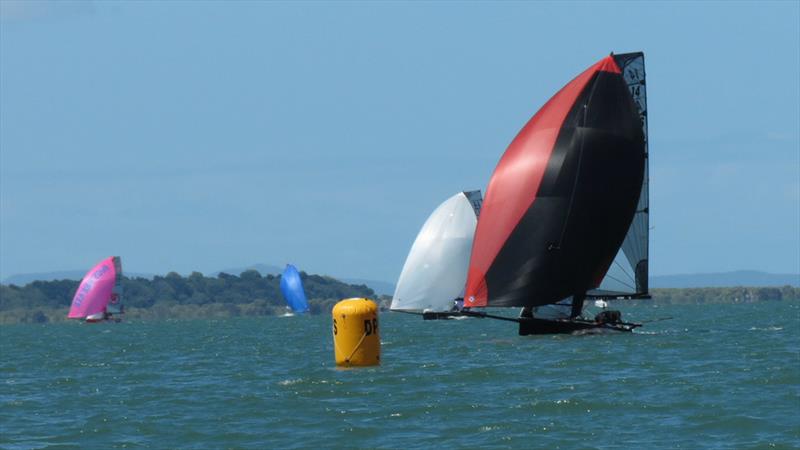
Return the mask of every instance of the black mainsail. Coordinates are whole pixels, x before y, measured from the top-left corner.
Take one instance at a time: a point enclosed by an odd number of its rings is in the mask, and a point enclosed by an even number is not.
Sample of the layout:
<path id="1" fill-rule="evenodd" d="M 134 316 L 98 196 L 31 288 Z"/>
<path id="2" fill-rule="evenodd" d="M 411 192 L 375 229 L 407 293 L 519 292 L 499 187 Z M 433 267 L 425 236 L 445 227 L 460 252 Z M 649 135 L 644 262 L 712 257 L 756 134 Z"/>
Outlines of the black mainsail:
<path id="1" fill-rule="evenodd" d="M 645 160 L 644 175 L 639 199 L 633 219 L 620 249 L 612 265 L 598 288 L 589 292 L 590 297 L 599 298 L 649 298 L 649 157 L 648 124 L 645 65 L 643 52 L 614 55 L 615 60 L 619 66 L 640 117 L 645 145 Z"/>

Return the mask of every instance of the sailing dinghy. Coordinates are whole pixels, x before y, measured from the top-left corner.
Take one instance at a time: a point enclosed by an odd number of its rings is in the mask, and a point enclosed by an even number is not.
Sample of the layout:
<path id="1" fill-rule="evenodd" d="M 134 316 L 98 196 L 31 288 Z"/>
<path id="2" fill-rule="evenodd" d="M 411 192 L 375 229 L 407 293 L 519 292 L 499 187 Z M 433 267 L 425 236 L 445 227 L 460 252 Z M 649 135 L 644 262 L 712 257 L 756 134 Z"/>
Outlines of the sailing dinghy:
<path id="1" fill-rule="evenodd" d="M 521 130 L 501 158 L 488 185 L 472 248 L 466 284 L 465 307 L 522 307 L 520 317 L 513 319 L 468 310 L 467 314 L 518 321 L 520 334 L 566 333 L 597 328 L 630 331 L 641 324 L 622 322 L 620 312 L 605 310 L 593 318 L 581 318 L 585 298 L 648 298 L 648 232 L 649 224 L 647 120 L 646 88 L 643 53 L 630 53 L 605 57 L 576 77 L 551 98 Z M 568 314 L 555 317 L 537 316 L 537 308 L 566 305 Z"/>
<path id="2" fill-rule="evenodd" d="M 423 224 L 411 248 L 399 277 L 390 308 L 394 311 L 422 314 L 424 319 L 442 319 L 461 315 L 458 307 L 454 308 L 457 301 L 463 302 L 463 298 L 470 253 L 481 202 L 481 191 L 459 192 L 438 206 Z"/>
<path id="3" fill-rule="evenodd" d="M 120 257 L 114 256 L 106 259 L 97 264 L 85 275 L 76 292 L 72 301 L 70 310 L 67 317 L 71 319 L 79 319 L 89 323 L 108 321 L 120 322 L 124 309 L 122 301 L 122 288 L 121 284 L 122 268 Z"/>
<path id="4" fill-rule="evenodd" d="M 304 313 L 309 311 L 309 305 L 304 290 L 301 277 L 299 272 L 295 266 L 291 264 L 287 264 L 280 281 L 280 289 L 290 311 L 289 315 L 296 313 Z"/>

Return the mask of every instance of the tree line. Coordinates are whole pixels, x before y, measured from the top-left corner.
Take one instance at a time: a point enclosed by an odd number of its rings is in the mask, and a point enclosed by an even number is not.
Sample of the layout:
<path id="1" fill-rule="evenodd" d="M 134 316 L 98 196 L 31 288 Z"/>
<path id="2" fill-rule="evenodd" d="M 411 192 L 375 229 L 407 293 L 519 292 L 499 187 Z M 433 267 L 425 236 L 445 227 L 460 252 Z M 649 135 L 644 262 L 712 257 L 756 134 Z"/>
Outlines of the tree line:
<path id="1" fill-rule="evenodd" d="M 123 278 L 122 282 L 125 307 L 129 318 L 153 319 L 160 318 L 196 318 L 275 315 L 285 312 L 285 304 L 280 289 L 280 276 L 268 274 L 263 276 L 255 270 L 248 270 L 238 276 L 224 273 L 212 277 L 195 272 L 185 277 L 173 272 L 152 278 Z M 74 280 L 56 280 L 52 281 L 35 281 L 24 286 L 0 285 L 0 323 L 41 322 L 63 321 L 79 282 Z M 745 303 L 765 301 L 800 300 L 800 287 L 784 286 L 777 287 L 660 288 L 651 290 L 653 301 L 661 303 Z M 387 307 L 391 297 L 376 297 L 374 291 L 365 285 L 351 285 L 327 276 L 313 275 L 300 272 L 312 314 L 327 312 L 342 298 L 365 297 L 379 301 L 382 307 Z"/>
<path id="2" fill-rule="evenodd" d="M 146 317 L 165 314 L 171 316 L 171 310 L 180 311 L 180 317 L 218 317 L 236 315 L 267 315 L 283 313 L 286 305 L 280 290 L 280 276 L 270 274 L 263 276 L 258 271 L 249 270 L 237 275 L 222 273 L 213 277 L 194 272 L 185 277 L 174 272 L 152 278 L 122 278 L 124 305 L 133 316 Z M 80 283 L 75 280 L 55 280 L 51 281 L 35 281 L 24 286 L 0 285 L 0 312 L 4 317 L 0 322 L 43 322 L 61 320 L 59 316 L 64 316 Z M 313 275 L 301 271 L 301 277 L 312 313 L 321 313 L 343 298 L 362 297 L 375 299 L 375 292 L 365 285 L 351 285 L 327 276 Z"/>
<path id="3" fill-rule="evenodd" d="M 652 298 L 661 303 L 679 304 L 684 303 L 749 303 L 765 301 L 784 301 L 800 299 L 800 288 L 787 285 L 780 287 L 724 287 L 702 288 L 659 288 L 651 290 Z"/>

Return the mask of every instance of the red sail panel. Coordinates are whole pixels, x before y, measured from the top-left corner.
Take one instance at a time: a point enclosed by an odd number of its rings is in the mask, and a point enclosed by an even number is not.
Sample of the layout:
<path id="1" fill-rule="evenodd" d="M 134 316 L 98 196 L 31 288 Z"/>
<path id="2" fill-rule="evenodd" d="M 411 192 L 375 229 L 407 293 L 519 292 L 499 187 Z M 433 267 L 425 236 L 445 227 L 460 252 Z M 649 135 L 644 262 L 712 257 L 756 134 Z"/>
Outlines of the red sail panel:
<path id="1" fill-rule="evenodd" d="M 529 121 L 511 143 L 499 162 L 488 185 L 474 239 L 465 294 L 465 306 L 476 307 L 486 306 L 488 297 L 486 274 L 503 246 L 523 216 L 535 200 L 556 141 L 565 119 L 588 82 L 599 71 L 621 73 L 613 57 L 609 56 L 603 59 L 576 77 L 548 101 Z"/>

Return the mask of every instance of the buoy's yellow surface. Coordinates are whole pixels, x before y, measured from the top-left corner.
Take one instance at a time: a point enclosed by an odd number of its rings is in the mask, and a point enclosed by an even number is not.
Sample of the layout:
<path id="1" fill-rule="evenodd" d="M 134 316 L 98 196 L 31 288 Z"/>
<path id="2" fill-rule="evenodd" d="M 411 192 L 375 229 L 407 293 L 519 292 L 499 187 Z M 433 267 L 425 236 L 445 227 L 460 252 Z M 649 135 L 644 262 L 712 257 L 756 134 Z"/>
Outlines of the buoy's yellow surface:
<path id="1" fill-rule="evenodd" d="M 337 366 L 371 366 L 380 364 L 380 342 L 378 322 L 378 308 L 374 301 L 364 298 L 352 298 L 343 300 L 336 304 L 332 310 L 333 322 L 333 336 L 335 351 L 335 358 Z"/>

